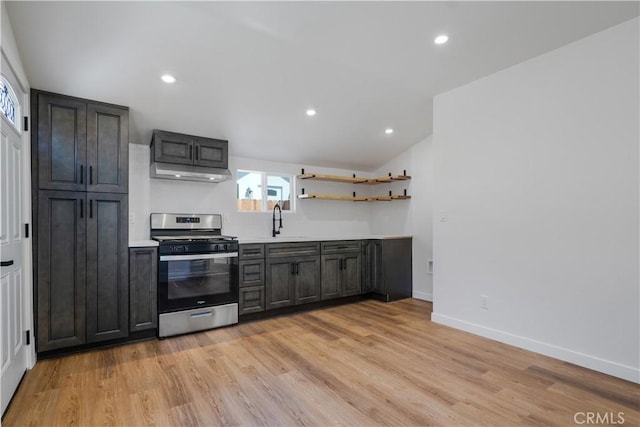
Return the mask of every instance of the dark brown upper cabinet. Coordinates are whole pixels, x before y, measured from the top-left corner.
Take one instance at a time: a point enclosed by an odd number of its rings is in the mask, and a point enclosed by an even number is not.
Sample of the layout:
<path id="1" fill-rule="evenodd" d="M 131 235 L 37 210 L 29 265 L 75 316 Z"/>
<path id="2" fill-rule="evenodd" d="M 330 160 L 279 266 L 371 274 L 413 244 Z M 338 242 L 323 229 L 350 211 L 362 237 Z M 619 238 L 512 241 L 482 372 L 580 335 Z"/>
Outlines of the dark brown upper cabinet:
<path id="1" fill-rule="evenodd" d="M 152 157 L 155 162 L 190 165 L 218 168 L 224 169 L 228 168 L 228 141 L 201 137 L 158 130 L 154 130 L 151 142 Z"/>
<path id="2" fill-rule="evenodd" d="M 45 92 L 33 90 L 32 95 L 33 110 L 36 114 L 32 121 L 38 124 L 34 134 L 34 146 L 37 152 L 38 189 L 124 193 L 128 193 L 128 151 L 129 135 L 128 108 Z"/>

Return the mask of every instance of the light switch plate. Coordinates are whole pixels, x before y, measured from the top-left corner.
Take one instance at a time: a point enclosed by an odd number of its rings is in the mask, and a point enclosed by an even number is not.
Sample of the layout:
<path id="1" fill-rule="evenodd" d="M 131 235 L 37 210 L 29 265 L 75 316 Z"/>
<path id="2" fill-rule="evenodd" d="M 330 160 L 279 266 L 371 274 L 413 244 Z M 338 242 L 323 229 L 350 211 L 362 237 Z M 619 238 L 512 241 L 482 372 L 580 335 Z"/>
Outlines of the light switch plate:
<path id="1" fill-rule="evenodd" d="M 439 218 L 440 222 L 448 222 L 448 211 L 444 210 L 441 210 L 439 213 Z"/>

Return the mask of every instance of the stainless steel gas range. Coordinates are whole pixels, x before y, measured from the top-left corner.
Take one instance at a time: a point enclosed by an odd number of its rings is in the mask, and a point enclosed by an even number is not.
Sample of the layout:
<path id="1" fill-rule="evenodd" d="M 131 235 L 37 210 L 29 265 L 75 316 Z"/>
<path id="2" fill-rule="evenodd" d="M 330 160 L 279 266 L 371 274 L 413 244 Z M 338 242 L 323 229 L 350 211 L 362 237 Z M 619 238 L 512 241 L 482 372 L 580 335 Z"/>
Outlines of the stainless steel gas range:
<path id="1" fill-rule="evenodd" d="M 238 242 L 236 238 L 222 235 L 222 216 L 215 214 L 151 214 L 151 238 L 159 242 L 158 306 L 159 316 L 159 338 L 234 324 L 238 322 L 238 303 L 239 283 L 238 260 Z"/>

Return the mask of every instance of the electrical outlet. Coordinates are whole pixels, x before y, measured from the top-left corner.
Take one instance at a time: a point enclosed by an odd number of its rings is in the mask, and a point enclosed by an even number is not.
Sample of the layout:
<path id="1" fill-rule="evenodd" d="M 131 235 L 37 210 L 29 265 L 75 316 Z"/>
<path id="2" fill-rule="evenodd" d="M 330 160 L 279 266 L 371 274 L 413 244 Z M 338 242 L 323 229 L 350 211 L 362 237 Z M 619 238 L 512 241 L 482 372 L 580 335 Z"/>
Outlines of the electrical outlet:
<path id="1" fill-rule="evenodd" d="M 480 304 L 480 308 L 486 310 L 488 310 L 489 309 L 488 304 L 488 296 L 486 295 L 481 295 L 480 298 L 481 299 Z"/>

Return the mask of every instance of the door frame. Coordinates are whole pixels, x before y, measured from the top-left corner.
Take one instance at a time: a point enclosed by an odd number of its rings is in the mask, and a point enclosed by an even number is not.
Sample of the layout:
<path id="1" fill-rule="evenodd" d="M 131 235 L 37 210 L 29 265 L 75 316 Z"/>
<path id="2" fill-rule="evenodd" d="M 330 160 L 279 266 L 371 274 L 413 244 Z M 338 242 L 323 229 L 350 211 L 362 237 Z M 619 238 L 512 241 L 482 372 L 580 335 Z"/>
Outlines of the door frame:
<path id="1" fill-rule="evenodd" d="M 33 272 L 32 244 L 33 230 L 31 201 L 32 203 L 31 176 L 31 122 L 27 131 L 22 130 L 21 139 L 23 144 L 22 173 L 22 213 L 21 224 L 29 224 L 29 237 L 24 236 L 23 247 L 23 264 L 24 270 L 23 285 L 24 305 L 23 309 L 25 329 L 31 331 L 30 345 L 26 345 L 27 361 L 27 369 L 31 369 L 35 365 L 37 358 L 35 350 L 35 338 Z M 15 91 L 21 91 L 15 95 L 20 98 L 21 112 L 20 123 L 24 117 L 30 117 L 30 88 L 26 78 L 21 79 L 6 52 L 3 45 L 0 49 L 2 60 L 9 70 L 2 70 L 2 74 L 8 79 Z"/>

